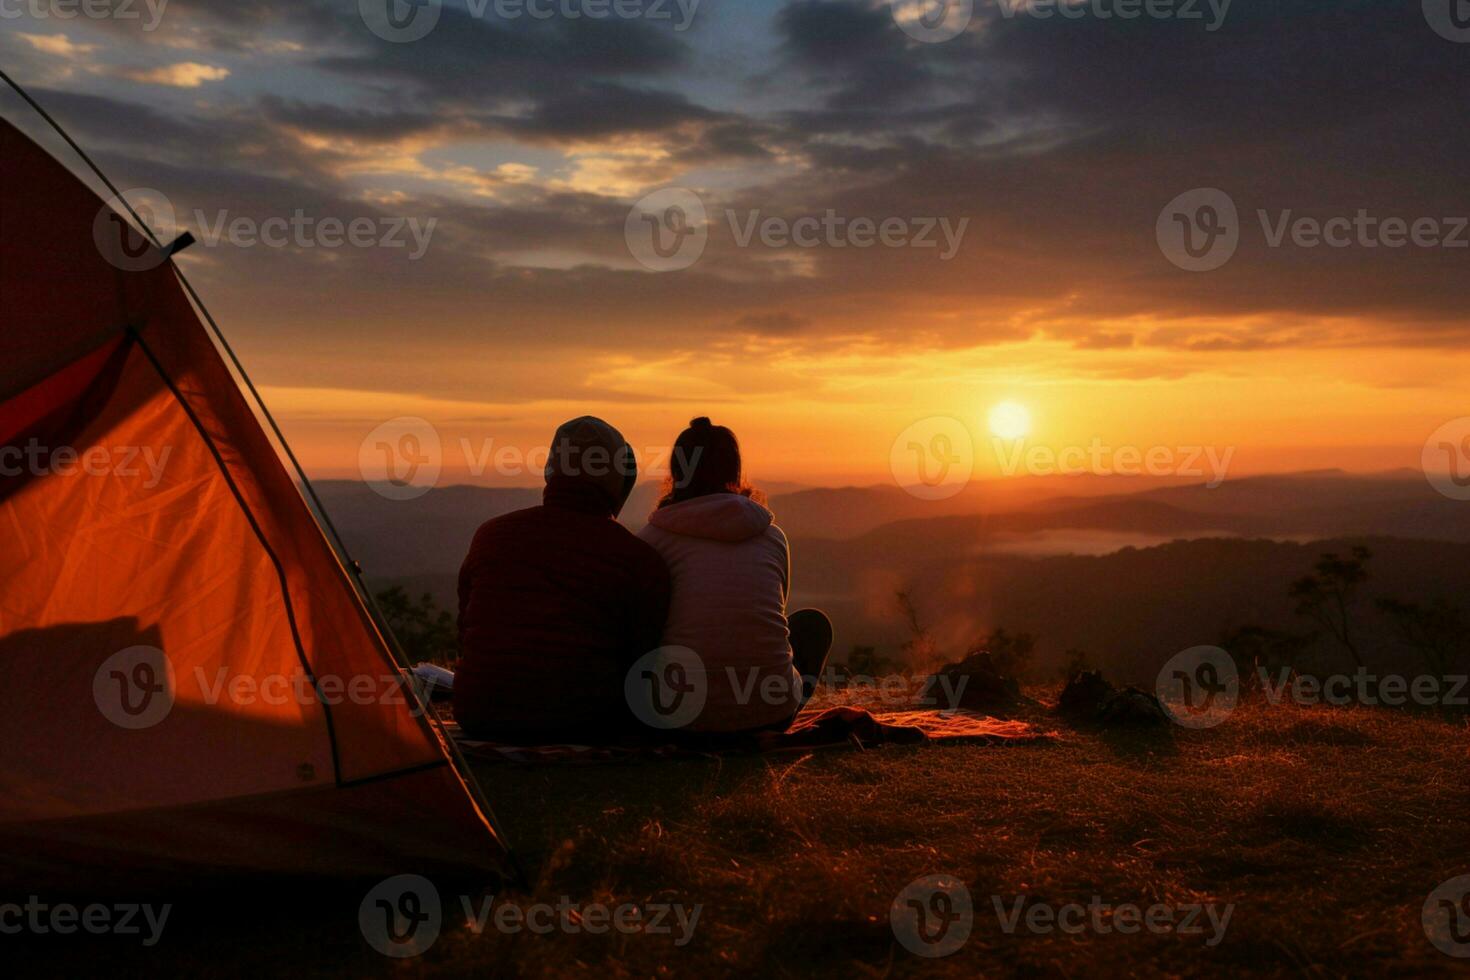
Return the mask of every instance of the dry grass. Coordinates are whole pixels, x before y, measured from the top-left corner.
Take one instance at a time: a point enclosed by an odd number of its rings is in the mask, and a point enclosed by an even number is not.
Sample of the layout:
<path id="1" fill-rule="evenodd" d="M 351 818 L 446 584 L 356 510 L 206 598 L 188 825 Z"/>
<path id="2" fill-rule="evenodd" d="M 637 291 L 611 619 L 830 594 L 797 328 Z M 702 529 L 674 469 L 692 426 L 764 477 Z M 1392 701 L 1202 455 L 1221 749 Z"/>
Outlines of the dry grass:
<path id="1" fill-rule="evenodd" d="M 508 802 L 501 810 L 533 860 L 559 845 L 564 853 L 536 887 L 542 900 L 565 894 L 626 901 L 676 901 L 704 906 L 696 938 L 684 950 L 653 936 L 606 943 L 589 936 L 518 937 L 507 954 L 524 975 L 707 975 L 719 972 L 896 976 L 917 972 L 962 975 L 1442 974 L 1461 965 L 1430 946 L 1418 920 L 1423 899 L 1442 880 L 1470 872 L 1470 728 L 1458 723 L 1368 709 L 1309 709 L 1253 704 L 1213 731 L 1119 735 L 1068 731 L 1059 744 L 1008 748 L 932 747 L 813 755 L 798 759 L 746 759 L 586 770 L 488 770 L 484 777 Z M 1004 934 L 996 918 L 994 896 L 1009 906 L 1019 894 L 1050 903 L 1231 903 L 1235 908 L 1223 941 L 1211 948 L 1197 935 Z M 943 960 L 920 960 L 893 941 L 888 906 L 907 882 L 930 873 L 954 874 L 967 884 L 975 903 L 975 927 L 964 949 Z M 471 963 L 483 938 L 464 937 L 440 963 L 451 971 Z"/>
<path id="2" fill-rule="evenodd" d="M 324 904 L 305 921 L 275 922 L 265 943 L 232 930 L 223 940 L 173 936 L 148 958 L 162 972 L 216 970 L 221 960 L 242 971 L 508 976 L 941 975 L 1151 976 L 1440 975 L 1470 968 L 1431 947 L 1419 923 L 1421 904 L 1440 881 L 1470 872 L 1470 729 L 1463 723 L 1369 709 L 1246 706 L 1217 730 L 1127 734 L 1067 730 L 1056 744 L 997 748 L 928 746 L 775 758 L 745 757 L 578 768 L 487 767 L 479 774 L 538 879 L 533 896 L 503 896 L 505 901 L 662 902 L 703 906 L 693 940 L 679 949 L 671 936 L 481 934 L 452 925 L 424 957 L 396 963 L 375 956 L 355 933 L 355 903 Z M 1211 948 L 1202 935 L 1003 933 L 993 903 L 1021 895 L 1049 903 L 1229 903 L 1235 907 L 1223 940 Z M 975 903 L 974 929 L 965 947 L 945 960 L 920 960 L 894 941 L 888 907 L 907 882 L 935 872 L 965 881 Z"/>

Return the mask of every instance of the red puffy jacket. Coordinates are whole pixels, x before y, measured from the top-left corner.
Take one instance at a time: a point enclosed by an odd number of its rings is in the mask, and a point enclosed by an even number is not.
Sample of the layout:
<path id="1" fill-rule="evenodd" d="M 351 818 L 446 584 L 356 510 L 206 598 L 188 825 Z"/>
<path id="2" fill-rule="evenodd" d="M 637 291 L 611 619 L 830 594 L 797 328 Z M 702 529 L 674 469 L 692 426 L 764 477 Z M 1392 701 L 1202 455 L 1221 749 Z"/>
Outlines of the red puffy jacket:
<path id="1" fill-rule="evenodd" d="M 626 704 L 623 679 L 635 660 L 659 646 L 670 599 L 670 576 L 659 554 L 613 519 L 608 497 L 584 482 L 558 478 L 549 482 L 541 505 L 492 519 L 479 528 L 459 574 L 459 624 L 461 659 L 455 678 L 455 718 L 469 735 L 530 740 L 603 739 L 640 728 Z"/>

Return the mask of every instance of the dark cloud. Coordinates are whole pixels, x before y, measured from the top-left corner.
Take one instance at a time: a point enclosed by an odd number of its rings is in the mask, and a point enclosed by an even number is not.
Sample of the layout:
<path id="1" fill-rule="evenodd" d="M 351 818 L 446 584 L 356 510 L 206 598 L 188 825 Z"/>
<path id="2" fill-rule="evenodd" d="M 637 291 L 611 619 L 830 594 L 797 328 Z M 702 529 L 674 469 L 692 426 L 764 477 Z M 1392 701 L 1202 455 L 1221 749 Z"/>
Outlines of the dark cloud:
<path id="1" fill-rule="evenodd" d="M 646 21 L 481 21 L 449 7 L 432 35 L 411 45 L 382 43 L 362 28 L 354 4 L 172 0 L 179 26 L 216 31 L 214 44 L 245 47 L 267 32 L 316 39 L 305 65 L 323 80 L 320 91 L 216 101 L 182 113 L 76 92 L 45 91 L 43 101 L 132 180 L 196 201 L 266 214 L 304 205 L 352 214 L 379 208 L 340 175 L 351 160 L 346 144 L 488 140 L 555 148 L 625 139 L 657 150 L 655 163 L 626 165 L 649 185 L 704 181 L 715 224 L 704 258 L 687 271 L 655 276 L 634 268 L 622 238 L 628 201 L 540 182 L 483 200 L 428 194 L 407 177 L 395 209 L 442 219 L 432 255 L 410 268 L 388 255 L 342 255 L 331 263 L 274 252 L 235 256 L 216 284 L 245 309 L 259 280 L 277 283 L 301 315 L 371 318 L 385 310 L 444 341 L 471 333 L 529 344 L 565 343 L 607 330 L 649 349 L 707 342 L 725 327 L 813 344 L 836 334 L 901 345 L 918 333 L 937 346 L 969 347 L 1044 332 L 1085 350 L 1156 348 L 1184 353 L 1363 344 L 1370 339 L 1335 322 L 1376 317 L 1379 341 L 1443 347 L 1463 342 L 1465 250 L 1269 248 L 1256 211 L 1327 217 L 1364 208 L 1382 216 L 1470 215 L 1469 46 L 1447 43 L 1426 26 L 1418 2 L 1235 2 L 1217 32 L 1200 22 L 1038 19 L 980 4 L 974 30 L 938 45 L 905 36 L 881 0 L 796 0 L 774 17 L 773 58 L 747 70 L 775 75 L 747 101 L 713 96 L 688 40 Z M 947 263 L 920 249 L 737 248 L 726 225 L 725 208 L 743 214 L 970 219 L 962 249 Z M 1177 193 L 1208 185 L 1230 193 L 1243 219 L 1241 248 L 1227 266 L 1205 275 L 1170 266 L 1153 237 L 1158 212 Z M 1232 317 L 1244 323 L 1226 330 L 1197 326 Z M 231 286 L 227 273 L 249 267 L 252 275 Z M 1109 326 L 1136 318 L 1163 326 Z M 822 309 L 819 321 L 787 311 Z"/>
<path id="2" fill-rule="evenodd" d="M 354 25 L 360 29 L 355 0 L 167 0 L 155 25 L 146 10 L 145 0 L 103 0 L 109 8 L 128 11 L 129 17 L 88 18 L 89 25 L 131 42 L 179 51 L 194 49 L 223 53 L 240 53 L 256 48 L 267 35 L 319 43 L 348 36 Z"/>
<path id="3" fill-rule="evenodd" d="M 670 32 L 644 20 L 532 19 L 509 21 L 473 16 L 457 8 L 445 7 L 435 30 L 414 43 L 393 43 L 375 38 L 365 29 L 354 38 L 359 43 L 354 53 L 326 56 L 317 61 L 321 67 L 378 87 L 387 97 L 420 100 L 433 104 L 492 104 L 514 96 L 536 96 L 578 92 L 589 80 L 662 75 L 685 65 L 688 52 L 683 42 Z M 411 87 L 406 93 L 392 87 L 405 84 Z"/>
<path id="4" fill-rule="evenodd" d="M 446 121 L 429 111 L 381 111 L 349 107 L 327 103 L 311 103 L 266 95 L 259 102 L 262 115 L 268 121 L 326 136 L 385 142 L 432 131 L 443 126 Z"/>
<path id="5" fill-rule="evenodd" d="M 697 106 L 684 97 L 652 89 L 640 89 L 606 83 L 598 85 L 587 84 L 542 100 L 527 114 L 514 117 L 499 117 L 495 121 L 507 134 L 528 138 L 588 139 L 622 133 L 658 132 L 690 123 L 704 123 L 718 118 L 718 114 Z"/>
<path id="6" fill-rule="evenodd" d="M 942 56 L 916 57 L 907 48 L 904 35 L 898 30 L 888 4 L 859 3 L 854 0 L 796 0 L 782 8 L 776 23 L 792 65 L 830 89 L 826 99 L 828 107 L 835 110 L 865 110 L 894 105 L 930 89 L 935 80 L 935 69 Z"/>

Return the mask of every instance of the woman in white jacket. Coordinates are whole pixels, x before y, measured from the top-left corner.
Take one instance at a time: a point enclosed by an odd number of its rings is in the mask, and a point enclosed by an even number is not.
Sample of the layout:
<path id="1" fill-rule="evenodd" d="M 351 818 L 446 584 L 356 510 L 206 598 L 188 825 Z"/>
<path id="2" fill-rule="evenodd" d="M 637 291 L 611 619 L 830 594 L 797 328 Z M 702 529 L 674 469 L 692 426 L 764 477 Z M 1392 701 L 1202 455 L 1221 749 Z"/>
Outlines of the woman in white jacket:
<path id="1" fill-rule="evenodd" d="M 811 694 L 833 642 L 831 623 L 822 611 L 806 609 L 786 615 L 790 575 L 789 543 L 759 494 L 744 481 L 739 445 L 732 431 L 703 417 L 694 419 L 675 442 L 668 486 L 641 535 L 666 561 L 672 580 L 671 602 L 662 644 L 690 651 L 686 683 L 703 695 L 703 707 L 685 729 L 696 732 L 727 732 L 786 727 Z"/>

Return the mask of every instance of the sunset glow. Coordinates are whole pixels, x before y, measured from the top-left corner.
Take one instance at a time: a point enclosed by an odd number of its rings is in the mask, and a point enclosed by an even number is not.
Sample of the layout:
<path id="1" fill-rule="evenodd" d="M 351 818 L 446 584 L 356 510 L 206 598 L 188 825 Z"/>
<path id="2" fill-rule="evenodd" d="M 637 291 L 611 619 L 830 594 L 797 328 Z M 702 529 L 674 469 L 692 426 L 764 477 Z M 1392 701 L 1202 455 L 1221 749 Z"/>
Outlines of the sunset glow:
<path id="1" fill-rule="evenodd" d="M 1031 425 L 1030 413 L 1025 406 L 1013 401 L 1006 401 L 998 404 L 991 410 L 988 419 L 990 433 L 1000 439 L 1013 440 L 1023 438 L 1029 434 Z"/>
<path id="2" fill-rule="evenodd" d="M 1344 119 L 1366 104 L 1351 145 L 1293 137 L 1317 125 L 1318 108 L 1274 102 L 1250 149 L 1234 138 L 1240 120 L 1195 124 L 1196 107 L 1237 82 L 1204 52 L 1215 34 L 1171 36 L 1144 20 L 1125 31 L 976 12 L 967 32 L 938 44 L 907 32 L 934 27 L 878 3 L 705 3 L 686 31 L 655 22 L 499 22 L 447 1 L 438 28 L 413 45 L 377 41 L 349 3 L 323 17 L 285 5 L 249 26 L 217 4 L 181 5 L 146 33 L 79 18 L 0 37 L 0 56 L 127 188 L 155 188 L 201 242 L 179 257 L 273 405 L 309 472 L 352 477 L 361 440 L 384 420 L 414 415 L 441 430 L 447 479 L 496 484 L 508 478 L 465 464 L 463 443 L 535 448 L 562 419 L 590 411 L 616 421 L 638 448 L 666 446 L 691 415 L 708 414 L 737 428 L 762 478 L 811 482 L 887 483 L 890 444 L 912 423 L 938 414 L 971 420 L 977 478 L 999 475 L 984 446 L 994 437 L 1053 446 L 1233 446 L 1233 473 L 1412 468 L 1428 435 L 1464 411 L 1463 256 L 1441 224 L 1445 247 L 1316 247 L 1295 223 L 1369 214 L 1372 234 L 1390 217 L 1459 215 L 1454 183 L 1425 177 L 1464 160 L 1453 140 L 1400 140 L 1395 127 L 1461 112 L 1450 90 L 1424 85 L 1414 106 L 1380 106 L 1382 86 L 1345 80 L 1327 117 Z M 1231 253 L 1203 272 L 1181 266 L 1166 236 L 1180 226 L 1166 208 L 1201 187 L 1218 187 L 1238 216 Z M 656 223 L 675 265 L 652 269 L 626 236 L 654 227 L 629 219 L 638 200 L 667 187 L 692 195 L 703 221 Z M 232 222 L 292 221 L 298 213 L 313 224 L 366 222 L 368 247 L 232 239 Z M 1336 79 L 1332 51 L 1427 27 L 1363 12 L 1328 44 L 1297 40 Z M 1295 78 L 1311 70 L 1256 42 L 1243 13 L 1240 57 Z M 1366 144 L 1380 148 L 1383 181 L 1357 181 L 1348 165 Z M 1097 139 L 1108 132 L 1142 134 L 1171 153 Z M 1415 63 L 1428 76 L 1457 52 L 1443 44 Z M 1272 155 L 1273 187 L 1258 183 L 1256 153 Z M 742 66 L 718 55 L 733 42 L 751 55 Z M 616 27 L 620 45 L 592 45 L 586 38 Z M 525 41 L 513 63 L 485 57 Z M 1105 167 L 1105 189 L 1074 177 Z"/>

